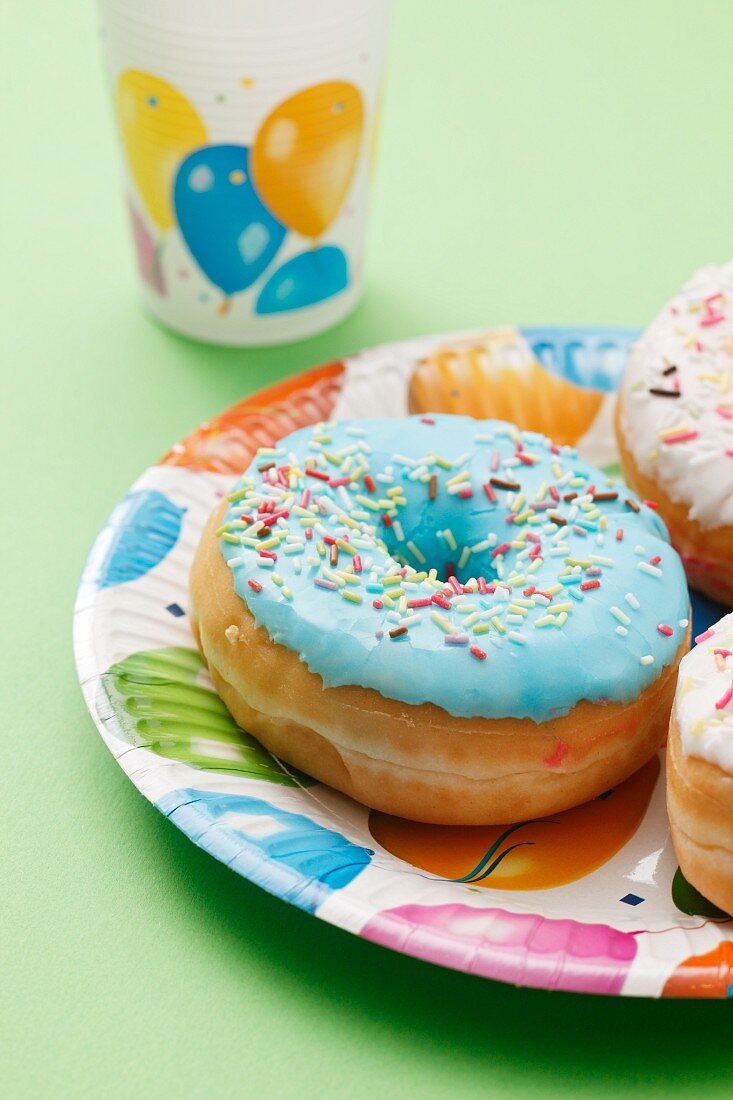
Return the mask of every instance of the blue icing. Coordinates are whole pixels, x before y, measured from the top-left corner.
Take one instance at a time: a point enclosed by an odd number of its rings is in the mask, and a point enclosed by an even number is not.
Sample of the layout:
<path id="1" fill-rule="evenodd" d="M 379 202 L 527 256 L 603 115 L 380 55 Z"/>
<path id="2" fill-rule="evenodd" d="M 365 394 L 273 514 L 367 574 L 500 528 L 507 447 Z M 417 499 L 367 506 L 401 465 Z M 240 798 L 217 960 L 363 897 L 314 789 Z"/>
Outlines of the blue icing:
<path id="1" fill-rule="evenodd" d="M 318 824 L 306 816 L 284 810 L 269 802 L 252 797 L 201 790 L 185 789 L 172 792 L 156 802 L 156 806 L 200 846 L 258 885 L 310 912 L 314 912 L 331 893 L 348 885 L 370 864 L 373 851 L 354 844 L 341 834 Z"/>
<path id="2" fill-rule="evenodd" d="M 168 497 L 156 490 L 136 490 L 129 493 L 112 514 L 106 528 L 111 537 L 106 544 L 101 558 L 92 562 L 93 579 L 101 588 L 113 586 L 137 579 L 156 567 L 167 555 L 178 539 L 185 509 L 177 507 Z"/>
<path id="3" fill-rule="evenodd" d="M 564 447 L 554 455 L 546 438 L 497 421 L 478 422 L 466 417 L 436 416 L 434 426 L 417 417 L 343 422 L 297 431 L 279 443 L 276 455 L 258 455 L 238 485 L 240 499 L 231 502 L 221 551 L 231 567 L 236 591 L 273 640 L 293 649 L 326 686 L 361 685 L 408 704 L 433 703 L 458 716 L 527 717 L 539 722 L 567 713 L 579 700 L 630 702 L 672 661 L 685 633 L 679 622 L 690 614 L 682 565 L 657 514 L 642 504 L 637 513 L 625 503 L 638 498 Z M 384 598 L 381 576 L 407 562 L 413 571 L 424 569 L 407 543 L 410 539 L 442 579 L 447 561 L 459 564 L 461 546 L 478 546 L 458 572 L 462 584 L 481 576 L 490 584 L 502 578 L 514 585 L 509 601 L 501 599 L 502 591 L 454 596 L 449 610 L 432 607 L 409 610 L 375 610 L 371 601 Z M 319 539 L 348 533 L 364 564 L 360 585 L 346 584 L 342 590 L 363 594 L 362 604 L 351 603 L 338 591 L 315 586 L 314 580 L 339 578 L 316 551 Z M 252 492 L 284 499 L 290 515 L 270 528 L 281 536 L 275 569 L 284 587 L 274 582 L 272 570 L 262 567 L 255 530 L 240 514 L 252 515 L 262 498 Z M 561 496 L 594 484 L 597 492 L 620 492 L 616 500 L 558 501 L 554 515 L 570 522 L 558 526 L 539 508 L 525 522 L 508 524 L 505 517 L 513 502 L 520 517 L 558 481 Z M 310 476 L 293 477 L 294 495 L 289 503 L 286 489 L 261 488 L 267 464 L 304 466 L 306 460 L 334 478 L 359 474 L 346 490 Z M 548 607 L 508 608 L 532 584 L 541 592 L 560 583 Z M 405 597 L 415 599 L 443 592 L 427 579 L 415 584 L 406 577 Z M 446 481 L 466 471 L 473 496 L 465 500 L 449 493 Z M 441 614 L 454 631 L 468 635 L 468 645 L 449 644 L 430 612 Z M 392 508 L 393 526 L 383 526 L 388 490 L 400 486 L 405 503 Z M 302 539 L 306 524 L 314 528 L 313 540 L 303 542 L 303 554 L 284 554 L 288 535 Z M 492 477 L 521 484 L 517 493 L 494 485 L 495 504 L 481 488 Z M 421 616 L 399 640 L 388 637 L 402 617 Z M 368 492 L 360 465 L 374 478 L 392 471 L 393 482 L 376 481 L 376 493 Z M 528 534 L 540 539 L 540 566 L 530 565 Z M 347 503 L 362 531 L 345 526 L 337 511 Z M 297 514 L 303 487 L 311 491 L 307 516 Z M 659 555 L 661 575 L 637 567 Z M 515 456 L 518 439 L 534 464 L 526 465 Z M 513 539 L 522 544 L 497 557 L 496 547 Z M 348 570 L 352 557 L 341 550 L 337 569 Z M 453 552 L 441 531 L 450 529 L 459 549 Z M 585 591 L 573 582 L 600 581 L 600 587 Z M 437 499 L 429 500 L 430 477 L 437 476 Z M 670 638 L 657 631 L 660 620 L 674 628 Z M 485 661 L 469 653 L 470 644 L 487 653 Z M 365 506 L 363 500 L 383 500 L 376 512 Z M 481 621 L 490 625 L 489 633 L 472 634 Z M 477 611 L 461 615 L 457 605 L 468 603 Z M 613 565 L 590 561 L 589 555 L 612 559 Z M 431 455 L 456 464 L 446 471 Z M 625 601 L 627 592 L 637 597 L 638 610 Z M 259 593 L 247 586 L 251 578 L 263 585 Z M 562 627 L 534 623 L 564 621 Z M 610 612 L 617 606 L 624 624 Z"/>

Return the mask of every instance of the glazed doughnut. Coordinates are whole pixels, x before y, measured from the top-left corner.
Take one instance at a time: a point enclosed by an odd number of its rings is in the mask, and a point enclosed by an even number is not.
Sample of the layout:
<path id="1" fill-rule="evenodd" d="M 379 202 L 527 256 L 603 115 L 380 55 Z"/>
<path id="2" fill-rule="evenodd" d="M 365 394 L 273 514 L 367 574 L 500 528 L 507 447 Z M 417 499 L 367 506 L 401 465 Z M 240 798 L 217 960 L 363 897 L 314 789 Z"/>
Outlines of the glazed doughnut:
<path id="1" fill-rule="evenodd" d="M 503 422 L 444 416 L 328 423 L 301 430 L 259 453 L 228 499 L 217 508 L 201 540 L 191 574 L 191 615 L 198 642 L 222 698 L 239 724 L 279 757 L 358 800 L 385 812 L 427 822 L 466 824 L 513 822 L 575 806 L 622 781 L 645 762 L 665 740 L 678 663 L 688 641 L 688 599 L 682 566 L 654 512 L 568 449 Z"/>
<path id="2" fill-rule="evenodd" d="M 682 660 L 670 724 L 667 754 L 667 800 L 672 840 L 683 874 L 705 897 L 724 910 L 733 914 L 733 614 L 729 614 L 696 639 L 698 645 Z"/>
<path id="3" fill-rule="evenodd" d="M 412 373 L 408 393 L 408 408 L 411 413 L 426 414 L 437 412 L 466 415 L 481 419 L 504 419 L 517 424 L 521 429 L 545 433 L 559 444 L 577 445 L 598 418 L 604 396 L 598 391 L 581 387 L 543 368 L 517 329 L 507 328 L 456 340 L 440 347 L 423 358 Z"/>
<path id="4" fill-rule="evenodd" d="M 669 530 L 671 541 L 682 557 L 690 584 L 721 602 L 733 605 L 733 368 L 733 264 L 702 269 L 657 316 L 632 353 L 619 396 L 616 427 L 625 481 L 643 497 L 655 500 Z"/>

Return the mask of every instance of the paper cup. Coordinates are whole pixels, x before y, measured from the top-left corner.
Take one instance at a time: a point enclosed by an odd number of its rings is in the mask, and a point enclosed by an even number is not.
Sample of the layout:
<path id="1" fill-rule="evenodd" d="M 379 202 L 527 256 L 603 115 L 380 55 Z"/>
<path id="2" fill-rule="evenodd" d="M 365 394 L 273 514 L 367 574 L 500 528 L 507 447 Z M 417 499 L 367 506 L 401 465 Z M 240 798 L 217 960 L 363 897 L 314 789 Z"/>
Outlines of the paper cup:
<path id="1" fill-rule="evenodd" d="M 320 332 L 342 319 L 357 304 L 363 285 L 365 227 L 377 130 L 384 55 L 391 0 L 364 0 L 346 5 L 339 0 L 100 0 L 101 28 L 112 86 L 113 106 L 123 154 L 125 191 L 144 304 L 157 319 L 180 333 L 206 341 L 243 346 L 287 342 Z"/>

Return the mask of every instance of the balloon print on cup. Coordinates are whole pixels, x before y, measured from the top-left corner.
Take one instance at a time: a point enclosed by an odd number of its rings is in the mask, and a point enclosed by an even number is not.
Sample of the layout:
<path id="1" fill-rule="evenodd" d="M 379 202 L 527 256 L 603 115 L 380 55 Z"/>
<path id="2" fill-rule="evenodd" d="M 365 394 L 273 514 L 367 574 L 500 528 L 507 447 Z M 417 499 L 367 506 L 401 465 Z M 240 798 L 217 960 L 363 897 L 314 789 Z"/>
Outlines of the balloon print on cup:
<path id="1" fill-rule="evenodd" d="M 176 169 L 182 157 L 208 142 L 208 135 L 202 120 L 187 98 L 169 83 L 144 71 L 128 69 L 119 76 L 116 92 L 116 110 L 122 140 L 130 170 L 140 196 L 153 222 L 162 230 L 168 230 L 175 222 L 171 201 L 171 188 Z"/>
<path id="2" fill-rule="evenodd" d="M 329 81 L 302 90 L 276 106 L 261 124 L 252 147 L 251 165 L 254 184 L 261 198 L 283 223 L 303 237 L 318 241 L 340 212 L 354 177 L 361 148 L 364 124 L 364 109 L 361 93 L 351 82 Z M 258 297 L 256 308 L 258 314 L 278 313 L 314 305 L 346 289 L 349 281 L 348 261 L 342 249 L 332 246 L 313 248 L 290 259 L 272 275 Z"/>
<path id="3" fill-rule="evenodd" d="M 252 148 L 252 169 L 255 185 L 260 195 L 274 213 L 288 226 L 303 236 L 314 240 L 320 238 L 341 209 L 355 172 L 362 138 L 364 115 L 362 97 L 357 88 L 349 82 L 333 81 L 312 86 L 299 92 L 281 103 L 266 117 L 257 134 Z"/>
<path id="4" fill-rule="evenodd" d="M 267 280 L 256 298 L 254 313 L 259 316 L 285 313 L 316 305 L 348 289 L 350 276 L 347 254 L 337 245 L 319 243 L 340 212 L 354 178 L 363 142 L 364 108 L 361 92 L 348 81 L 328 81 L 303 89 L 276 106 L 261 124 L 251 149 L 238 144 L 210 144 L 206 127 L 190 101 L 171 84 L 142 70 L 127 69 L 117 82 L 116 109 L 123 143 L 135 187 L 154 226 L 164 232 L 176 225 L 202 274 L 224 294 L 218 313 L 228 313 L 232 296 L 250 288 L 271 266 L 289 229 L 312 242 L 310 248 L 288 258 Z M 168 293 L 161 263 L 161 246 L 131 203 L 134 242 L 142 278 L 160 297 Z"/>
<path id="5" fill-rule="evenodd" d="M 133 205 L 132 201 L 128 199 L 128 209 L 132 232 L 132 237 L 136 255 L 139 275 L 142 280 L 146 284 L 160 296 L 165 296 L 167 292 L 167 286 L 160 259 L 160 248 L 156 243 L 140 215 Z"/>
<path id="6" fill-rule="evenodd" d="M 250 181 L 249 149 L 238 145 L 209 145 L 192 153 L 181 165 L 176 176 L 173 191 L 175 210 L 181 233 L 194 259 L 205 275 L 225 296 L 219 312 L 228 312 L 230 296 L 246 289 L 254 283 L 270 264 L 282 244 L 287 230 L 261 202 Z"/>
<path id="7" fill-rule="evenodd" d="M 346 289 L 349 280 L 347 259 L 342 249 L 331 245 L 301 253 L 281 265 L 268 280 L 260 293 L 254 311 L 260 315 L 277 313 L 302 308 L 316 304 Z"/>

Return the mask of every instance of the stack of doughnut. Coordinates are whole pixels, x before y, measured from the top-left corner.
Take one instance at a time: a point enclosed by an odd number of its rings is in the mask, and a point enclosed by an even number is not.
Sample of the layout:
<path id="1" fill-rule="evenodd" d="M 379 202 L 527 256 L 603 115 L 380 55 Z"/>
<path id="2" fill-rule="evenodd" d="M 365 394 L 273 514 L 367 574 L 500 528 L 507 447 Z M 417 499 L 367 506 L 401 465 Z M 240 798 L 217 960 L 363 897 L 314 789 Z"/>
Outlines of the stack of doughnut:
<path id="1" fill-rule="evenodd" d="M 618 398 L 616 429 L 625 479 L 640 495 L 654 499 L 683 561 L 690 586 L 731 607 L 733 599 L 733 264 L 702 268 L 662 310 L 634 348 Z M 683 874 L 703 895 L 726 911 L 733 912 L 733 614 L 696 638 L 697 645 L 682 662 L 670 724 L 667 753 L 667 799 L 672 839 Z"/>
<path id="2" fill-rule="evenodd" d="M 682 566 L 658 515 L 622 484 L 578 458 L 576 450 L 503 421 L 427 414 L 413 417 L 315 424 L 260 450 L 228 498 L 216 509 L 202 538 L 191 574 L 191 611 L 198 642 L 218 690 L 238 723 L 282 759 L 377 810 L 421 821 L 452 824 L 510 823 L 570 808 L 604 792 L 634 772 L 664 744 L 680 658 L 688 648 L 690 606 Z"/>

